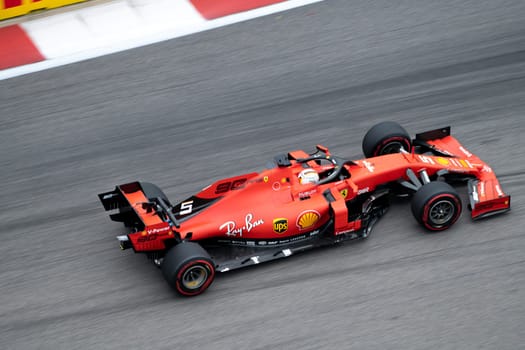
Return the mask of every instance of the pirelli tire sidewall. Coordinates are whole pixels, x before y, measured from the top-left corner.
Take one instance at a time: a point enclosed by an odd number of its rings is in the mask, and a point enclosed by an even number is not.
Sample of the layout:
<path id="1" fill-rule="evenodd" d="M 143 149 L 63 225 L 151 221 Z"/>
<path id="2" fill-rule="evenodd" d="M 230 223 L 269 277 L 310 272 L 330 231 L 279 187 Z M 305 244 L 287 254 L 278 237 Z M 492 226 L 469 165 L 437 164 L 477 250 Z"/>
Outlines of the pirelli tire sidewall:
<path id="1" fill-rule="evenodd" d="M 426 229 L 431 232 L 437 232 L 445 230 L 451 227 L 461 215 L 462 207 L 462 202 L 456 190 L 446 182 L 436 181 L 424 185 L 416 192 L 412 199 L 411 206 L 412 212 L 416 220 Z"/>
<path id="2" fill-rule="evenodd" d="M 395 122 L 389 121 L 385 121 L 377 124 L 370 128 L 363 138 L 362 145 L 363 154 L 368 158 L 391 153 L 400 153 L 399 149 L 402 148 L 409 153 L 412 148 L 411 138 L 407 131 L 402 126 Z"/>
<path id="3" fill-rule="evenodd" d="M 180 295 L 187 296 L 195 296 L 204 292 L 213 282 L 215 275 L 215 266 L 213 261 L 205 249 L 195 242 L 182 242 L 170 249 L 166 254 L 162 263 L 161 269 L 164 276 L 169 285 L 177 291 Z"/>

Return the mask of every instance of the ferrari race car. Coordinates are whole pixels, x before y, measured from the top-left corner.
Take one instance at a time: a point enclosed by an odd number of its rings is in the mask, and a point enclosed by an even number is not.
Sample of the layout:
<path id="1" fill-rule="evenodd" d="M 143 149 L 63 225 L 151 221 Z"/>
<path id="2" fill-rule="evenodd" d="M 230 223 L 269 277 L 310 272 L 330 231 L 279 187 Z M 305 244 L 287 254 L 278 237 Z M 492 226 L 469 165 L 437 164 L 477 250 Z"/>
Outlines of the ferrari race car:
<path id="1" fill-rule="evenodd" d="M 392 196 L 410 197 L 413 216 L 427 231 L 434 232 L 445 230 L 452 226 L 460 216 L 463 206 L 458 193 L 448 182 L 467 181 L 470 211 L 473 220 L 510 211 L 510 196 L 504 193 L 492 169 L 484 162 L 461 145 L 450 133 L 450 126 L 417 134 L 414 139 L 396 122 L 383 122 L 372 127 L 366 134 L 362 143 L 365 159 L 348 160 L 332 155 L 326 147 L 317 145 L 314 153 L 298 150 L 276 156 L 272 167 L 259 173 L 249 173 L 217 181 L 179 203 L 173 205 L 163 191 L 151 183 L 136 182 L 119 185 L 112 191 L 98 194 L 105 209 L 114 212 L 109 216 L 112 220 L 124 223 L 129 229 L 128 233 L 117 237 L 121 248 L 146 254 L 161 270 L 168 283 L 181 295 L 194 296 L 204 292 L 214 280 L 215 274 L 289 256 L 311 248 L 335 244 L 343 241 L 366 238 L 377 221 L 386 211 Z"/>

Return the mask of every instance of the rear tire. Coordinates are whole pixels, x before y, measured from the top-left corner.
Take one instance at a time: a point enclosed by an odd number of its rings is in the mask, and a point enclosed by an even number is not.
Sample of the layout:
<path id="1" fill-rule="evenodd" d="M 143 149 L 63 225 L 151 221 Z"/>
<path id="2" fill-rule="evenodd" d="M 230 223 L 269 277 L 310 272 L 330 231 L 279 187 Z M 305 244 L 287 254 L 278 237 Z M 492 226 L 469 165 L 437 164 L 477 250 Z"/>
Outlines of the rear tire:
<path id="1" fill-rule="evenodd" d="M 362 149 L 365 157 L 374 157 L 386 154 L 397 153 L 401 152 L 401 148 L 410 153 L 412 146 L 410 136 L 404 128 L 396 122 L 386 121 L 387 122 L 382 122 L 373 126 L 365 135 L 362 142 Z"/>
<path id="2" fill-rule="evenodd" d="M 169 250 L 164 259 L 161 266 L 162 272 L 167 282 L 180 294 L 184 296 L 195 296 L 201 294 L 210 286 L 214 279 L 215 275 L 215 269 L 214 264 L 208 253 L 199 244 L 192 242 L 182 242 Z"/>
<path id="3" fill-rule="evenodd" d="M 454 224 L 460 216 L 462 208 L 461 200 L 456 190 L 446 182 L 436 181 L 425 184 L 417 191 L 412 199 L 411 207 L 413 215 L 420 224 L 428 230 L 433 232 L 446 230 Z"/>

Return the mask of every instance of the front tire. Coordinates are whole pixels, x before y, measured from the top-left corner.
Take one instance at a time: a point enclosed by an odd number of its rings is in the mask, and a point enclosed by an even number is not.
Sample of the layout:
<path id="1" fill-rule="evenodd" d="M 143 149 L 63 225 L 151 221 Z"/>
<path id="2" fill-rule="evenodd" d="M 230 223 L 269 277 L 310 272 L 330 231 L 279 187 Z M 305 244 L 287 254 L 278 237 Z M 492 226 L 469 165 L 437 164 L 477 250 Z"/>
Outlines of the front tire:
<path id="1" fill-rule="evenodd" d="M 166 255 L 162 263 L 161 269 L 166 280 L 178 293 L 184 296 L 195 296 L 201 294 L 210 286 L 214 279 L 215 275 L 215 269 L 214 264 L 208 253 L 198 244 L 193 242 L 182 242 L 169 250 Z"/>
<path id="2" fill-rule="evenodd" d="M 374 157 L 386 154 L 399 153 L 403 149 L 408 152 L 410 152 L 412 147 L 410 136 L 404 128 L 396 122 L 386 121 L 387 122 L 382 122 L 373 126 L 365 135 L 362 142 L 362 149 L 365 157 Z"/>
<path id="3" fill-rule="evenodd" d="M 428 230 L 434 232 L 446 230 L 454 224 L 460 216 L 462 208 L 461 200 L 456 190 L 451 186 L 444 182 L 436 181 L 425 184 L 417 191 L 412 199 L 411 207 L 413 215 L 420 224 Z"/>

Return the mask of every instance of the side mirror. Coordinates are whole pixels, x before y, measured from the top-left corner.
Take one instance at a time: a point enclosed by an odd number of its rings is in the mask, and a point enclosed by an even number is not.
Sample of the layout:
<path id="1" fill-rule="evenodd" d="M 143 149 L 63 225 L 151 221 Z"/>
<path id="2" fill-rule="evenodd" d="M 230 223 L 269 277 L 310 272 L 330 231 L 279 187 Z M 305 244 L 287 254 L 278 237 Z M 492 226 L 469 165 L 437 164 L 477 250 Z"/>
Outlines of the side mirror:
<path id="1" fill-rule="evenodd" d="M 316 148 L 317 150 L 326 154 L 327 155 L 331 154 L 329 153 L 329 149 L 326 147 L 322 145 L 318 144 L 317 143 Z"/>

